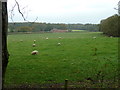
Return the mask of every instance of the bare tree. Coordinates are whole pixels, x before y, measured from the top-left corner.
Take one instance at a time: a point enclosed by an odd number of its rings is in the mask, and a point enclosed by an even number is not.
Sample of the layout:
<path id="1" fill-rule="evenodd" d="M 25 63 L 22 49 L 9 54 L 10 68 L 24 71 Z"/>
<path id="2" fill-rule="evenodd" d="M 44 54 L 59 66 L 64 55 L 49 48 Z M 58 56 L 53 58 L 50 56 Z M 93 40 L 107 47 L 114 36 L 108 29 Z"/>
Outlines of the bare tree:
<path id="1" fill-rule="evenodd" d="M 25 18 L 28 18 L 26 17 L 25 17 L 24 13 L 21 11 L 26 8 L 24 7 L 21 9 L 18 1 L 16 0 L 15 0 L 15 4 L 14 5 L 10 11 L 10 17 L 12 21 L 13 22 L 14 22 L 13 17 L 14 17 L 14 13 L 13 12 L 16 6 L 19 13 L 20 13 L 24 21 L 28 22 L 32 24 L 36 22 L 38 18 L 37 16 L 33 22 L 31 22 Z"/>
<path id="2" fill-rule="evenodd" d="M 15 1 L 15 3 L 10 11 L 10 18 L 13 23 L 14 23 L 13 28 L 15 27 L 14 24 L 15 26 L 14 20 L 15 19 L 13 19 L 15 15 L 14 12 L 14 11 L 16 7 L 18 11 L 22 17 L 24 21 L 26 21 L 29 25 L 29 26 L 31 29 L 32 31 L 33 27 L 33 24 L 37 21 L 38 17 L 36 17 L 34 21 L 30 22 L 31 21 L 27 20 L 27 15 L 25 18 L 26 12 L 25 14 L 24 10 L 26 7 L 26 6 L 22 8 L 20 6 L 19 2 L 16 0 Z"/>

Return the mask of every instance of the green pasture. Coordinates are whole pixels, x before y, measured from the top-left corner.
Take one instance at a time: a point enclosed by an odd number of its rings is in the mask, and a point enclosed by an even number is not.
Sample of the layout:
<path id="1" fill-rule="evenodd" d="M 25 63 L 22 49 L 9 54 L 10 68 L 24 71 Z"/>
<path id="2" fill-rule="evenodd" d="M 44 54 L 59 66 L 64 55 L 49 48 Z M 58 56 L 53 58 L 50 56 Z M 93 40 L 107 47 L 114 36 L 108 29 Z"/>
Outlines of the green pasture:
<path id="1" fill-rule="evenodd" d="M 102 35 L 102 33 L 98 32 L 72 32 L 74 33 L 68 32 L 70 33 L 46 33 L 38 34 L 16 34 L 8 35 L 8 45 L 9 55 L 10 53 L 9 61 L 6 73 L 5 83 L 5 87 L 18 87 L 22 86 L 33 87 L 64 87 L 64 83 L 65 79 L 68 79 L 68 86 L 71 87 L 91 87 L 89 88 L 98 87 L 118 87 L 118 38 L 112 37 L 113 38 Z M 38 55 L 31 55 L 32 50 L 38 50 Z M 36 40 L 36 47 L 32 47 L 33 41 L 34 40 Z M 61 42 L 61 45 L 56 44 Z M 47 37 L 50 39 L 46 40 L 46 38 Z M 96 36 L 96 39 L 92 38 Z M 23 42 L 19 41 L 23 39 Z M 61 37 L 61 39 L 58 38 Z"/>

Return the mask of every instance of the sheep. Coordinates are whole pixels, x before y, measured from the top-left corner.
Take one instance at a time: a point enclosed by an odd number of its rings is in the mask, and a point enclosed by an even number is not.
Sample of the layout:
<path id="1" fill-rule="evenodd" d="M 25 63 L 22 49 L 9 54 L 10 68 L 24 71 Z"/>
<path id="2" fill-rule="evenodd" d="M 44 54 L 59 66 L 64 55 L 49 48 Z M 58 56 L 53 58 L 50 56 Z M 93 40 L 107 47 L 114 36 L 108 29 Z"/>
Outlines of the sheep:
<path id="1" fill-rule="evenodd" d="M 113 36 L 110 36 L 110 38 L 113 38 Z"/>
<path id="2" fill-rule="evenodd" d="M 35 44 L 31 45 L 34 47 L 37 45 Z"/>
<path id="3" fill-rule="evenodd" d="M 23 40 L 20 40 L 20 42 L 23 42 Z"/>
<path id="4" fill-rule="evenodd" d="M 92 37 L 95 39 L 96 39 L 96 37 Z"/>
<path id="5" fill-rule="evenodd" d="M 37 52 L 39 51 L 35 50 L 30 53 L 33 55 L 37 55 L 39 53 Z"/>
<path id="6" fill-rule="evenodd" d="M 58 38 L 61 39 L 61 37 Z"/>
<path id="7" fill-rule="evenodd" d="M 34 44 L 36 41 L 37 40 L 34 40 Z"/>
<path id="8" fill-rule="evenodd" d="M 48 40 L 48 37 L 45 39 Z"/>
<path id="9" fill-rule="evenodd" d="M 58 43 L 58 45 L 61 45 L 61 43 Z"/>

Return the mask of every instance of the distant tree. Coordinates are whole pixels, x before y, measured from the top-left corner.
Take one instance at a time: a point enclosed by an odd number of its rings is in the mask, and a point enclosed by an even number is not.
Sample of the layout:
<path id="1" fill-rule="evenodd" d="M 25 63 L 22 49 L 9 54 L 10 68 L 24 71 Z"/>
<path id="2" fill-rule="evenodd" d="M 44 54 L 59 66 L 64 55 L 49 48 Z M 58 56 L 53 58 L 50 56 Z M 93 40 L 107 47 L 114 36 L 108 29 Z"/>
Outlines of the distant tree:
<path id="1" fill-rule="evenodd" d="M 44 31 L 51 31 L 49 30 L 53 29 L 52 25 L 49 23 L 48 23 Z"/>
<path id="2" fill-rule="evenodd" d="M 23 26 L 16 28 L 17 30 L 17 32 L 31 32 L 32 30 L 32 28 L 28 26 Z"/>
<path id="3" fill-rule="evenodd" d="M 68 30 L 85 30 L 94 32 L 99 31 L 99 25 L 97 24 L 68 24 L 67 27 Z"/>
<path id="4" fill-rule="evenodd" d="M 8 27 L 10 31 L 8 32 L 15 32 L 15 26 L 11 24 L 8 23 Z"/>
<path id="5" fill-rule="evenodd" d="M 38 31 L 40 28 L 40 31 L 45 31 L 46 27 L 47 27 L 46 23 L 41 23 L 40 25 L 39 23 Z"/>
<path id="6" fill-rule="evenodd" d="M 109 36 L 120 37 L 120 33 L 119 35 L 120 29 L 119 30 L 120 22 L 119 24 L 120 15 L 119 17 L 116 13 L 116 15 L 114 15 L 106 19 L 101 21 L 100 26 L 100 31 L 104 32 L 102 33 L 108 35 Z"/>

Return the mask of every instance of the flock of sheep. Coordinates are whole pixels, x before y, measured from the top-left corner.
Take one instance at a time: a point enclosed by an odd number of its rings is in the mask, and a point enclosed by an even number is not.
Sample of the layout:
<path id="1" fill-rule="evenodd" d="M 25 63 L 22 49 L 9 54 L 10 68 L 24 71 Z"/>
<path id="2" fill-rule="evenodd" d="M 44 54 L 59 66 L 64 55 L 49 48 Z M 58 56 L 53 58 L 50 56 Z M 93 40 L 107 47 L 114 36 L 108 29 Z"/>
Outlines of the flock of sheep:
<path id="1" fill-rule="evenodd" d="M 31 55 L 37 55 L 39 53 L 37 52 L 39 51 L 35 50 L 31 52 Z M 36 47 L 36 43 L 35 45 L 36 40 L 34 40 L 34 44 L 31 46 Z M 62 43 L 58 43 L 56 44 L 60 46 L 61 44 Z M 50 39 L 48 38 L 47 36 L 46 40 Z M 61 39 L 61 37 L 58 38 Z"/>
<path id="2" fill-rule="evenodd" d="M 39 51 L 35 50 L 31 52 L 31 55 L 37 55 L 39 53 L 37 52 Z M 36 43 L 35 45 L 36 41 L 35 39 L 34 42 L 32 45 L 32 47 L 36 47 Z M 62 44 L 60 42 L 56 44 L 59 46 Z M 50 38 L 46 37 L 46 41 L 47 40 Z M 57 37 L 60 39 L 62 39 L 62 37 Z M 96 39 L 96 37 L 93 37 L 93 39 Z M 20 40 L 20 42 L 23 42 L 23 40 Z"/>

